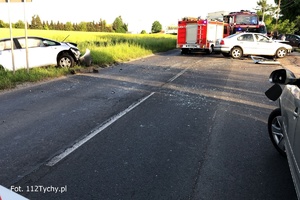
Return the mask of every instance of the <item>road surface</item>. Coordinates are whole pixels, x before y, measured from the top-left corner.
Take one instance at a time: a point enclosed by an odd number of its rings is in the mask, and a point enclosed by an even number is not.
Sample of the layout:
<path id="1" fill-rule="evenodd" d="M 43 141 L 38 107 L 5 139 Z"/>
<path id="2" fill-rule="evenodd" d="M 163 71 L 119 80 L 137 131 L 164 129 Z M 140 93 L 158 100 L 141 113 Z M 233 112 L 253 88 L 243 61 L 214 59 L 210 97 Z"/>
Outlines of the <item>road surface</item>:
<path id="1" fill-rule="evenodd" d="M 210 55 L 201 54 L 181 55 L 179 50 L 175 50 L 103 69 L 98 73 L 79 74 L 60 79 L 0 93 L 0 147 L 1 151 L 0 162 L 0 184 L 30 199 L 200 199 L 297 199 L 286 159 L 279 155 L 273 147 L 268 137 L 266 124 L 269 113 L 277 106 L 277 102 L 270 102 L 263 93 L 271 86 L 267 78 L 272 70 L 281 67 L 276 65 L 262 65 L 254 64 L 251 59 L 234 60 L 216 54 Z"/>

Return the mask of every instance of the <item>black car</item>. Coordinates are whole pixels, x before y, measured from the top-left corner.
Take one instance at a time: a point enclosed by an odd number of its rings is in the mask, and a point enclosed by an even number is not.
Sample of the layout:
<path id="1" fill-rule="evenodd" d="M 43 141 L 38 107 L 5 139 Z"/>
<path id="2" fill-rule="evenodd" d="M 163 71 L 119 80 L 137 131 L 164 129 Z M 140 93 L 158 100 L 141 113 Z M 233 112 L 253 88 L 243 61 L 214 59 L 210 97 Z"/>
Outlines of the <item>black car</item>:
<path id="1" fill-rule="evenodd" d="M 291 45 L 294 48 L 300 48 L 300 36 L 295 34 L 282 34 L 281 36 L 280 34 L 278 39 L 287 41 L 287 43 Z"/>

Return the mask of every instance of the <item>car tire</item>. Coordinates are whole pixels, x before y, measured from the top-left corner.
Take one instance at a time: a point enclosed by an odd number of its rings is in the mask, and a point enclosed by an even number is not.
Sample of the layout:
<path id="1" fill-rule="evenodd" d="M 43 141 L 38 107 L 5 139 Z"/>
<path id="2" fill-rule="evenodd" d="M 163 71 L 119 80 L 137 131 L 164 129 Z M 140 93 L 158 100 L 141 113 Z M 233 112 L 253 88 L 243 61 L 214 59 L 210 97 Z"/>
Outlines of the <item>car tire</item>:
<path id="1" fill-rule="evenodd" d="M 284 58 L 287 54 L 287 49 L 283 48 L 279 48 L 276 52 L 276 57 L 279 58 Z"/>
<path id="2" fill-rule="evenodd" d="M 284 142 L 284 138 L 283 131 L 281 125 L 281 112 L 280 108 L 277 108 L 270 113 L 268 120 L 268 130 L 269 136 L 272 142 L 272 143 L 276 149 L 281 155 L 286 157 Z"/>
<path id="3" fill-rule="evenodd" d="M 58 58 L 57 62 L 57 66 L 63 68 L 70 68 L 75 66 L 75 62 L 73 57 L 69 54 L 68 53 L 65 53 L 61 54 Z"/>
<path id="4" fill-rule="evenodd" d="M 243 56 L 243 52 L 241 48 L 239 47 L 233 47 L 230 53 L 231 57 L 235 59 L 239 59 Z"/>

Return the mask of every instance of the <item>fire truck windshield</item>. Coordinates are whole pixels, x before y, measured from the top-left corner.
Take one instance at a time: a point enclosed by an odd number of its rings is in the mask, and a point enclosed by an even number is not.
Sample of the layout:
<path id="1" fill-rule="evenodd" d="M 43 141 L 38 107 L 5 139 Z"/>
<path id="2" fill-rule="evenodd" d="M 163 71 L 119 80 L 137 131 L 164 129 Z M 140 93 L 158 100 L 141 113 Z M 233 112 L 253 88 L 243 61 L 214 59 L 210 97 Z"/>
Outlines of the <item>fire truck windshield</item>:
<path id="1" fill-rule="evenodd" d="M 235 23 L 241 25 L 258 25 L 258 17 L 255 15 L 236 15 L 236 18 Z"/>

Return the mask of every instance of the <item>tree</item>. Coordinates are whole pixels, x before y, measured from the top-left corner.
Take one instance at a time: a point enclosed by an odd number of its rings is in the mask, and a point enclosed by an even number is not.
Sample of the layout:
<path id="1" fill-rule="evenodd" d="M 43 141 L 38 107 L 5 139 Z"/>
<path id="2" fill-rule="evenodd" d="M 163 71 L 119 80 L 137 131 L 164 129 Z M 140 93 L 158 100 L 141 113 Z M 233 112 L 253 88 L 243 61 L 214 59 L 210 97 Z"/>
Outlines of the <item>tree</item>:
<path id="1" fill-rule="evenodd" d="M 49 30 L 49 26 L 48 22 L 43 21 L 42 27 L 43 25 L 43 30 Z"/>
<path id="2" fill-rule="evenodd" d="M 141 34 L 146 34 L 147 33 L 144 29 L 143 31 L 142 29 Z"/>
<path id="3" fill-rule="evenodd" d="M 55 31 L 56 30 L 64 30 L 64 24 L 59 22 L 59 20 L 56 25 Z"/>
<path id="4" fill-rule="evenodd" d="M 40 17 L 38 15 L 34 15 L 32 18 L 31 25 L 31 29 L 43 29 L 42 23 Z"/>
<path id="5" fill-rule="evenodd" d="M 128 25 L 124 23 L 123 22 L 122 17 L 120 16 L 118 17 L 114 20 L 112 27 L 113 29 L 116 33 L 126 33 L 128 30 Z"/>
<path id="6" fill-rule="evenodd" d="M 281 20 L 279 20 L 277 27 L 277 29 L 279 33 L 283 33 L 292 34 L 297 30 L 296 25 L 294 22 L 291 22 L 287 19 L 283 21 Z"/>
<path id="7" fill-rule="evenodd" d="M 99 25 L 100 27 L 100 32 L 105 32 L 106 30 L 106 28 L 107 24 L 105 20 L 100 19 Z"/>
<path id="8" fill-rule="evenodd" d="M 49 27 L 50 30 L 54 30 L 55 26 L 53 20 L 51 20 Z"/>
<path id="9" fill-rule="evenodd" d="M 300 8 L 299 10 L 300 4 L 300 0 L 274 0 L 277 5 L 279 5 L 278 7 L 280 7 L 280 12 L 282 15 L 282 17 L 281 17 L 283 20 L 288 19 L 291 21 L 294 21 L 300 14 Z M 280 1 L 280 5 L 279 4 Z"/>
<path id="10" fill-rule="evenodd" d="M 19 21 L 15 23 L 15 28 L 21 28 L 19 29 L 24 28 L 25 28 L 25 25 L 23 21 L 19 20 Z"/>
<path id="11" fill-rule="evenodd" d="M 65 26 L 65 30 L 68 31 L 73 31 L 74 30 L 73 25 L 71 22 L 66 22 Z"/>
<path id="12" fill-rule="evenodd" d="M 300 9 L 299 11 L 300 4 L 300 0 L 275 0 L 273 1 L 277 4 L 276 8 L 276 12 L 280 15 L 276 15 L 276 20 L 273 20 L 273 24 L 275 24 L 274 29 L 272 30 L 277 30 L 277 29 L 283 33 L 294 33 L 300 30 Z"/>
<path id="13" fill-rule="evenodd" d="M 85 22 L 80 22 L 78 26 L 78 30 L 81 31 L 87 31 L 87 23 Z"/>
<path id="14" fill-rule="evenodd" d="M 267 5 L 267 0 L 259 0 L 257 3 L 258 6 L 257 6 L 255 10 L 256 10 L 259 16 L 261 16 L 262 20 L 260 21 L 265 21 L 265 15 L 268 14 L 273 14 L 273 13 L 275 9 L 272 5 L 268 4 Z"/>
<path id="15" fill-rule="evenodd" d="M 268 5 L 266 0 L 259 0 L 257 3 L 257 7 L 254 9 L 256 10 L 259 17 L 265 24 L 268 31 L 269 32 L 273 31 L 276 28 L 274 24 L 274 17 L 276 13 L 275 12 L 277 8 L 277 6 L 273 6 L 269 4 Z"/>
<path id="16" fill-rule="evenodd" d="M 114 31 L 112 25 L 108 25 L 105 27 L 105 31 L 103 32 L 113 32 Z"/>
<path id="17" fill-rule="evenodd" d="M 117 33 L 127 33 L 128 29 L 128 25 L 124 23 L 123 22 L 122 17 L 120 16 L 116 18 L 112 26 L 113 30 Z"/>
<path id="18" fill-rule="evenodd" d="M 96 25 L 94 21 L 92 22 L 88 22 L 87 25 L 87 31 L 90 32 L 95 32 L 96 30 Z"/>
<path id="19" fill-rule="evenodd" d="M 300 34 L 300 15 L 298 16 L 297 17 L 295 21 L 294 20 L 295 24 L 295 28 L 298 30 L 294 31 L 298 34 Z"/>
<path id="20" fill-rule="evenodd" d="M 0 28 L 5 28 L 9 27 L 9 24 L 6 23 L 2 20 L 0 20 Z"/>
<path id="21" fill-rule="evenodd" d="M 156 22 L 153 22 L 151 30 L 152 33 L 158 33 L 162 31 L 162 26 L 159 21 L 154 21 Z"/>

